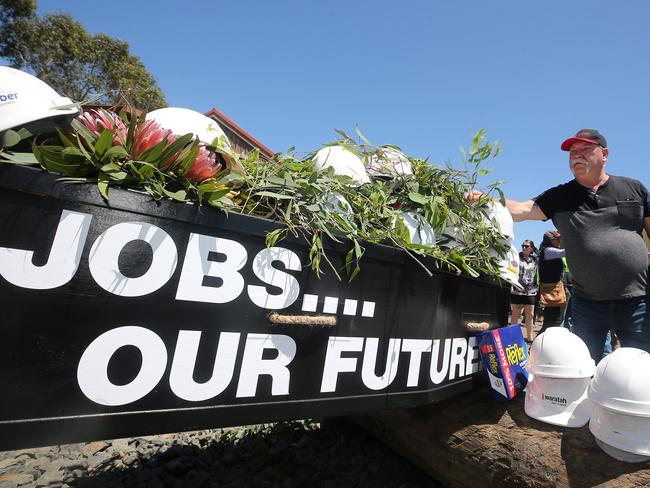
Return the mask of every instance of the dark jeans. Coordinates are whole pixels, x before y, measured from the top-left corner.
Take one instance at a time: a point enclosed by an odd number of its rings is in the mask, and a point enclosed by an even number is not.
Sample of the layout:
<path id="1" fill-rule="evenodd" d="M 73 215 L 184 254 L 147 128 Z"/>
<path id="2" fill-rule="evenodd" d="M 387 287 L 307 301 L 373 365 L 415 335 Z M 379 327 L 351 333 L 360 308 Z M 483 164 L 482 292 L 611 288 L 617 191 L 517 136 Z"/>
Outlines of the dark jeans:
<path id="1" fill-rule="evenodd" d="M 619 300 L 603 301 L 593 301 L 574 296 L 572 302 L 573 332 L 585 342 L 593 359 L 597 362 L 602 358 L 607 334 L 610 329 L 616 332 L 623 347 L 635 347 L 650 353 L 650 298 L 646 296 Z"/>

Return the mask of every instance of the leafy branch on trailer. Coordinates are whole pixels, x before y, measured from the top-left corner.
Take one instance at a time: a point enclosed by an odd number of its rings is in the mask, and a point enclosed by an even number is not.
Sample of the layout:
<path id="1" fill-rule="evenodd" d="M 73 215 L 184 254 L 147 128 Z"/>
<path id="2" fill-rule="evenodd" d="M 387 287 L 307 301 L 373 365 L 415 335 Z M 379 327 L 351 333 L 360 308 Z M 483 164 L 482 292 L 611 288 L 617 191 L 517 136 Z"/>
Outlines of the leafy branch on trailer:
<path id="1" fill-rule="evenodd" d="M 117 186 L 146 192 L 155 199 L 170 198 L 178 201 L 209 205 L 224 211 L 258 216 L 283 222 L 286 227 L 270 232 L 266 238 L 266 245 L 273 246 L 288 234 L 303 238 L 310 248 L 310 265 L 317 275 L 323 273 L 324 262 L 341 281 L 343 270 L 350 281 L 358 274 L 366 244 L 385 243 L 404 250 L 430 275 L 429 267 L 471 276 L 499 276 L 499 262 L 508 250 L 507 240 L 479 208 L 465 200 L 464 195 L 476 186 L 480 177 L 488 173 L 483 164 L 499 154 L 499 144 L 488 142 L 484 131 L 477 131 L 463 157 L 463 170 L 431 164 L 425 159 L 403 156 L 411 164 L 412 174 L 403 174 L 362 184 L 347 176 L 336 174 L 332 168 L 314 169 L 313 153 L 299 159 L 292 150 L 264 160 L 257 149 L 242 157 L 232 151 L 225 136 L 217 137 L 209 145 L 190 134 L 173 134 L 134 110 L 123 110 L 118 114 L 102 109 L 86 112 L 73 120 L 70 125 L 56 126 L 49 120 L 17 130 L 7 130 L 0 141 L 0 161 L 17 164 L 38 165 L 45 170 L 63 175 L 62 181 L 73 183 L 96 183 L 102 196 L 108 201 L 110 186 Z M 338 146 L 356 155 L 366 164 L 372 161 L 391 165 L 390 154 L 400 150 L 397 146 L 372 144 L 358 131 L 358 140 L 338 130 L 341 138 L 325 146 Z M 328 258 L 325 245 L 327 237 L 337 243 L 347 239 L 352 243 L 342 270 Z M 428 225 L 435 235 L 435 242 L 419 242 L 407 220 L 408 214 L 417 218 L 418 227 Z M 488 186 L 488 193 L 502 195 L 498 182 Z"/>

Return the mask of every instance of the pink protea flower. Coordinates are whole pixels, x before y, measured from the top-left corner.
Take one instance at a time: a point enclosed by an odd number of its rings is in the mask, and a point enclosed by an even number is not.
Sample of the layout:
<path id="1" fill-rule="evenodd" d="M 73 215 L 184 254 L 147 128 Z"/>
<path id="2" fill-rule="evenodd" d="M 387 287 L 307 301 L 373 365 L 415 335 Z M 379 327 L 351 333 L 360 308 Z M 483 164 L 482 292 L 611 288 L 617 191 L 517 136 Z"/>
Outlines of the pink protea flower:
<path id="1" fill-rule="evenodd" d="M 133 159 L 138 160 L 148 150 L 160 143 L 166 138 L 167 142 L 165 148 L 179 137 L 169 130 L 163 128 L 160 124 L 153 120 L 147 120 L 136 130 L 133 143 L 130 154 Z M 196 158 L 185 175 L 192 182 L 197 183 L 213 176 L 220 171 L 222 166 L 218 161 L 215 153 L 207 149 L 204 144 L 199 145 L 198 154 Z M 168 159 L 160 163 L 159 166 L 163 170 L 171 165 L 178 158 L 176 153 Z"/>
<path id="2" fill-rule="evenodd" d="M 194 162 L 184 176 L 194 183 L 198 183 L 214 176 L 220 171 L 222 167 L 221 163 L 217 159 L 217 155 L 208 149 L 203 145 L 199 145 L 199 152 Z"/>
<path id="3" fill-rule="evenodd" d="M 82 113 L 76 118 L 97 137 L 106 129 L 110 130 L 113 134 L 113 145 L 124 145 L 128 131 L 126 126 L 120 117 L 116 113 L 105 110 L 97 110 L 93 109 Z"/>
<path id="4" fill-rule="evenodd" d="M 132 158 L 137 160 L 149 149 L 160 143 L 163 139 L 167 139 L 166 147 L 176 139 L 176 136 L 166 129 L 164 129 L 156 122 L 152 120 L 147 120 L 136 130 L 134 137 L 134 141 L 130 153 Z M 173 158 L 164 163 L 164 167 L 172 163 Z"/>

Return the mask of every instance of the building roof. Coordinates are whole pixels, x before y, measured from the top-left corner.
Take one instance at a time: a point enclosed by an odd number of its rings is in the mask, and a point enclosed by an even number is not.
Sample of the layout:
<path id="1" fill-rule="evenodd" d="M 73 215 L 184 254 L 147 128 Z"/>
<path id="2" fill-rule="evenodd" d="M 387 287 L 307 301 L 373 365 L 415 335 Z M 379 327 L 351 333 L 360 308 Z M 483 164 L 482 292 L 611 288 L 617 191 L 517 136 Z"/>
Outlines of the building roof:
<path id="1" fill-rule="evenodd" d="M 221 111 L 215 108 L 214 108 L 203 114 L 217 121 L 220 125 L 229 129 L 249 144 L 254 147 L 259 149 L 261 153 L 269 158 L 273 156 L 274 152 L 272 151 L 258 140 L 252 136 Z"/>

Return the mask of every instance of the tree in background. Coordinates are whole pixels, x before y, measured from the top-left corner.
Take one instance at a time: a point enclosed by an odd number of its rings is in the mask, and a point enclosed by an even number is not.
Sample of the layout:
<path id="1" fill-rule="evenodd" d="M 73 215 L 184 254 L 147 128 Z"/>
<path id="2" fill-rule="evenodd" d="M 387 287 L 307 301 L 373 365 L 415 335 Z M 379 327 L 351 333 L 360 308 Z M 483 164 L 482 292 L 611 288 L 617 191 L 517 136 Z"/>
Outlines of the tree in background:
<path id="1" fill-rule="evenodd" d="M 166 106 L 166 100 L 154 79 L 137 56 L 130 54 L 128 43 L 112 38 L 105 34 L 90 35 L 81 24 L 66 14 L 49 14 L 40 19 L 36 13 L 36 0 L 0 0 L 0 56 L 9 62 L 12 67 L 28 71 L 47 83 L 61 94 L 77 101 L 92 100 L 98 103 L 112 104 L 127 101 L 138 108 L 150 110 Z"/>

